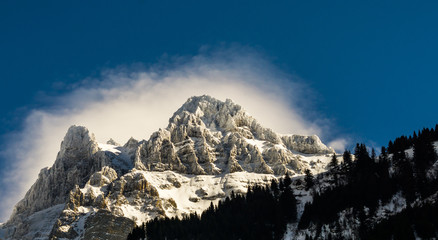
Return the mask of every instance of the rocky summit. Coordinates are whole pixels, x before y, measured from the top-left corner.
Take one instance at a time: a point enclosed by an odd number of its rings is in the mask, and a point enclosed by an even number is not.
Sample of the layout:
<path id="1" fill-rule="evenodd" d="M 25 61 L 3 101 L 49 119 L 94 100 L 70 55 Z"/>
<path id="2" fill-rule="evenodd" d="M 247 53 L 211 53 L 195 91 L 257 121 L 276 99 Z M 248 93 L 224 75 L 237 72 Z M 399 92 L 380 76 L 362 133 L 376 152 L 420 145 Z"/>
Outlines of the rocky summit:
<path id="1" fill-rule="evenodd" d="M 71 126 L 68 130 L 56 159 L 52 167 L 42 169 L 37 179 L 21 201 L 17 203 L 9 221 L 2 225 L 0 231 L 0 239 L 124 239 L 133 227 L 153 218 L 168 216 L 182 216 L 205 210 L 212 202 L 215 204 L 233 192 L 238 193 L 245 193 L 249 185 L 270 183 L 270 179 L 285 175 L 302 175 L 305 169 L 309 169 L 314 173 L 324 171 L 334 150 L 324 145 L 317 136 L 280 135 L 262 126 L 240 106 L 228 99 L 224 102 L 206 95 L 198 97 L 192 97 L 177 110 L 169 120 L 168 126 L 153 133 L 148 140 L 139 141 L 132 138 L 122 147 L 111 139 L 105 144 L 96 142 L 94 135 L 82 126 Z"/>

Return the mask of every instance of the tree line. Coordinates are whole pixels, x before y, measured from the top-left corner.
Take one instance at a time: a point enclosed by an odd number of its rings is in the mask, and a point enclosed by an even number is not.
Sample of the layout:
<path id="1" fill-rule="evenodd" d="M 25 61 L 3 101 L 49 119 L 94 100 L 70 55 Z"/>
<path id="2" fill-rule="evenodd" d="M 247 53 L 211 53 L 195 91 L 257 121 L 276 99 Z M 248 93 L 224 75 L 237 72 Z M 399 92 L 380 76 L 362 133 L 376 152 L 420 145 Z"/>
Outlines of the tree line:
<path id="1" fill-rule="evenodd" d="M 216 206 L 211 203 L 210 207 L 200 215 L 195 213 L 185 216 L 181 219 L 177 218 L 157 218 L 147 222 L 145 225 L 137 227 L 129 234 L 128 239 L 160 239 L 180 239 L 178 240 L 190 239 L 282 239 L 288 223 L 296 221 L 297 210 L 296 208 L 297 202 L 291 186 L 292 181 L 288 174 L 283 178 L 278 181 L 273 179 L 268 187 L 259 185 L 249 187 L 246 195 L 232 193 Z"/>
<path id="2" fill-rule="evenodd" d="M 307 204 L 298 225 L 298 229 L 306 229 L 311 225 L 317 228 L 317 239 L 322 225 L 335 223 L 335 228 L 340 229 L 342 228 L 337 221 L 339 212 L 348 208 L 352 209 L 354 218 L 359 220 L 360 225 L 355 234 L 362 239 L 415 239 L 414 231 L 419 237 L 426 238 L 436 237 L 438 230 L 438 221 L 436 217 L 438 206 L 436 201 L 424 206 L 412 208 L 410 205 L 417 199 L 426 199 L 438 191 L 438 181 L 436 176 L 426 177 L 432 166 L 438 159 L 433 143 L 438 140 L 438 131 L 426 128 L 410 137 L 398 137 L 394 142 L 390 141 L 388 148 L 382 147 L 381 154 L 377 157 L 373 148 L 370 152 L 365 144 L 357 144 L 354 150 L 354 157 L 355 161 L 351 161 L 352 157 L 349 151 L 345 151 L 343 155 L 344 162 L 338 165 L 336 160 L 332 159 L 329 174 L 340 177 L 343 181 L 337 181 L 326 191 L 314 195 L 313 202 Z M 379 205 L 386 205 L 397 192 L 401 192 L 406 200 L 407 206 L 405 210 L 378 223 L 374 223 L 372 219 Z M 413 149 L 413 156 L 409 157 L 405 151 L 411 148 Z M 313 239 L 310 235 L 306 239 Z M 336 235 L 329 237 L 334 239 Z"/>
<path id="3" fill-rule="evenodd" d="M 359 220 L 359 226 L 352 234 L 361 239 L 414 239 L 415 235 L 426 239 L 438 236 L 438 208 L 437 199 L 421 206 L 413 205 L 415 201 L 433 197 L 438 190 L 437 176 L 432 175 L 430 170 L 438 159 L 433 143 L 438 140 L 438 125 L 433 129 L 424 128 L 408 137 L 402 136 L 390 142 L 387 147 L 382 147 L 378 157 L 374 149 L 369 150 L 365 144 L 357 144 L 352 153 L 346 150 L 342 156 L 342 161 L 334 154 L 329 165 L 329 171 L 323 175 L 332 178 L 334 184 L 322 191 L 314 191 L 312 202 L 307 203 L 298 224 L 298 229 L 307 229 L 312 225 L 317 235 L 306 236 L 306 239 L 320 238 L 323 224 L 334 224 L 333 234 L 329 234 L 328 239 L 341 239 L 340 231 L 345 227 L 338 222 L 339 212 L 351 208 L 353 217 Z M 287 175 L 278 181 L 273 180 L 269 186 L 250 186 L 246 195 L 232 194 L 216 206 L 212 205 L 201 214 L 192 214 L 181 218 L 165 218 L 155 219 L 133 229 L 128 239 L 208 239 L 283 239 L 287 224 L 297 221 L 296 199 L 291 186 L 292 179 Z M 387 204 L 398 191 L 406 199 L 407 205 L 406 209 L 379 222 L 375 222 L 373 218 L 379 206 Z M 315 179 L 310 170 L 305 170 L 304 185 L 306 190 L 314 189 L 318 183 Z M 408 157 L 406 150 L 413 148 L 413 155 Z"/>

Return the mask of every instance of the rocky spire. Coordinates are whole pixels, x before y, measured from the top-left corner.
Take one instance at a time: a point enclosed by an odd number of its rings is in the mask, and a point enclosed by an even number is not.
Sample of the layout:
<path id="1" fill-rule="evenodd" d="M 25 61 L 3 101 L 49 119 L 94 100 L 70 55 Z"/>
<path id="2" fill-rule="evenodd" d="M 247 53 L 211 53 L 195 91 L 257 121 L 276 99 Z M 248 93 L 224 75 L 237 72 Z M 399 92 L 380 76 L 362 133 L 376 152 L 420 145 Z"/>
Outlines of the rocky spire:
<path id="1" fill-rule="evenodd" d="M 9 222 L 13 222 L 21 218 L 26 217 L 35 212 L 48 207 L 65 202 L 70 191 L 77 185 L 83 187 L 88 180 L 92 173 L 99 170 L 105 163 L 103 154 L 96 154 L 99 150 L 97 142 L 95 140 L 94 135 L 89 132 L 87 128 L 80 126 L 71 126 L 68 130 L 65 136 L 55 162 L 51 168 L 43 168 L 40 172 L 37 180 L 28 191 L 23 199 L 16 205 Z"/>

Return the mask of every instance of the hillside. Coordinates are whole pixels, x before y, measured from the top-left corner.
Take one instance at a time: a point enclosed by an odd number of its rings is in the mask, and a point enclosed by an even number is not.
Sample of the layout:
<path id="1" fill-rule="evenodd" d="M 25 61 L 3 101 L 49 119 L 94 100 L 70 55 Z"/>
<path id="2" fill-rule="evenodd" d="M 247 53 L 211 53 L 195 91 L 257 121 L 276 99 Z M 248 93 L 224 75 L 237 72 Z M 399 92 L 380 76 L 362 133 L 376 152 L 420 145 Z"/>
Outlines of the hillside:
<path id="1" fill-rule="evenodd" d="M 434 129 L 424 129 L 409 137 L 403 136 L 389 143 L 390 148 L 382 147 L 379 157 L 372 148 L 370 153 L 365 144 L 357 144 L 353 155 L 346 150 L 340 160 L 334 155 L 327 171 L 312 176 L 311 172 L 307 172 L 305 178 L 299 177 L 279 179 L 279 185 L 274 178 L 270 186 L 248 187 L 248 195 L 235 195 L 221 202 L 217 208 L 211 207 L 205 212 L 182 219 L 162 219 L 149 221 L 143 226 L 135 228 L 128 239 L 139 239 L 146 236 L 150 239 L 318 239 L 436 239 L 438 230 L 438 200 L 438 159 L 436 151 L 438 144 L 438 126 Z M 292 191 L 288 201 L 294 211 L 287 211 L 282 200 L 285 190 Z M 211 226 L 212 218 L 216 224 Z M 229 209 L 241 209 L 236 212 Z"/>

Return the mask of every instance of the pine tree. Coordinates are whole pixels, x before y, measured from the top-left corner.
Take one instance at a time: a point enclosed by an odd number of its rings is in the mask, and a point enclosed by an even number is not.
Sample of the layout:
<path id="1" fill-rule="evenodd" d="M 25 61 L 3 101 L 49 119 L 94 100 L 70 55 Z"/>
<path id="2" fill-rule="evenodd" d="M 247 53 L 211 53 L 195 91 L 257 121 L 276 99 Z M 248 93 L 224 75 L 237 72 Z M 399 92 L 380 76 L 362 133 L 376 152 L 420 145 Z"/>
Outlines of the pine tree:
<path id="1" fill-rule="evenodd" d="M 279 191 L 278 184 L 276 179 L 272 179 L 271 181 L 271 185 L 270 187 L 273 194 L 276 199 L 279 195 Z"/>
<path id="2" fill-rule="evenodd" d="M 413 158 L 415 165 L 414 169 L 416 173 L 417 179 L 417 186 L 419 187 L 420 193 L 424 196 L 430 194 L 432 190 L 428 185 L 428 180 L 426 177 L 426 172 L 430 167 L 438 158 L 434 146 L 432 142 L 432 137 L 429 130 L 425 129 L 414 144 L 414 154 Z"/>
<path id="3" fill-rule="evenodd" d="M 373 161 L 374 163 L 376 161 L 377 157 L 376 158 L 376 153 L 374 148 L 372 148 L 371 154 L 371 158 Z"/>
<path id="4" fill-rule="evenodd" d="M 430 137 L 425 134 L 420 135 L 417 140 L 414 144 L 414 161 L 417 167 L 421 173 L 427 169 L 432 164 L 438 159 L 437 154 L 434 147 Z"/>
<path id="5" fill-rule="evenodd" d="M 367 149 L 365 144 L 360 144 L 358 143 L 355 148 L 355 153 L 354 151 L 355 159 L 357 162 L 366 161 L 370 159 L 370 157 Z"/>
<path id="6" fill-rule="evenodd" d="M 296 199 L 292 189 L 290 187 L 291 182 L 290 178 L 287 174 L 284 181 L 286 186 L 284 190 L 281 194 L 279 198 L 279 202 L 280 208 L 284 215 L 284 223 L 286 223 L 297 220 L 296 219 L 297 212 L 296 205 Z"/>
<path id="7" fill-rule="evenodd" d="M 305 183 L 305 189 L 308 190 L 314 186 L 314 177 L 310 170 L 308 169 L 307 169 L 304 171 L 305 175 L 304 179 Z"/>
<path id="8" fill-rule="evenodd" d="M 379 162 L 384 162 L 384 163 L 388 162 L 388 154 L 386 148 L 383 146 L 382 145 L 381 152 L 381 153 L 379 157 Z"/>
<path id="9" fill-rule="evenodd" d="M 338 166 L 338 162 L 337 158 L 336 153 L 333 153 L 333 155 L 331 161 L 329 165 L 331 168 L 334 168 Z"/>
<path id="10" fill-rule="evenodd" d="M 418 137 L 416 133 L 416 131 L 414 131 L 413 136 L 413 141 L 415 142 L 416 141 Z"/>
<path id="11" fill-rule="evenodd" d="M 286 173 L 284 179 L 284 183 L 285 187 L 289 187 L 291 185 L 292 181 L 288 173 Z"/>
<path id="12" fill-rule="evenodd" d="M 389 153 L 393 153 L 394 151 L 393 141 L 392 143 L 391 139 L 388 144 L 388 151 Z"/>
<path id="13" fill-rule="evenodd" d="M 352 163 L 351 152 L 347 150 L 345 150 L 343 154 L 343 161 L 346 166 L 350 166 Z"/>

